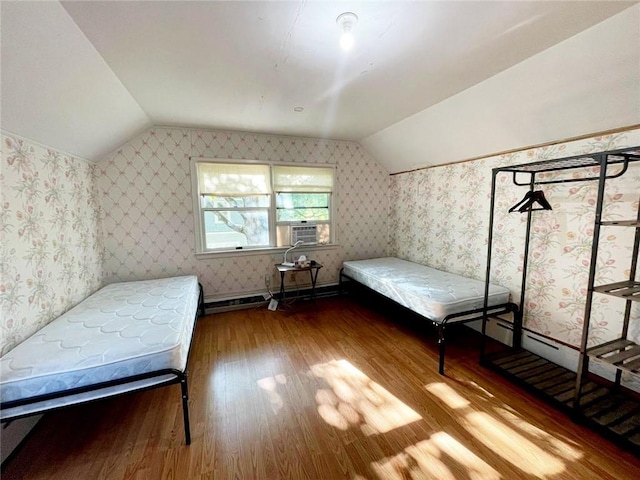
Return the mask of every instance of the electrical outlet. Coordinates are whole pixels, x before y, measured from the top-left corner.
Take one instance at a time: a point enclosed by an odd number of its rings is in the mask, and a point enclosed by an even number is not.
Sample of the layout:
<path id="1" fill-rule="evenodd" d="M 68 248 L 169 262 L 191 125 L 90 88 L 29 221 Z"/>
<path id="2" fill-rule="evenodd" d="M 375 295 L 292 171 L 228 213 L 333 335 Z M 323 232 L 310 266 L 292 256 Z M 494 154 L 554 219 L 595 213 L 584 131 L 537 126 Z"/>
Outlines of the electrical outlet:
<path id="1" fill-rule="evenodd" d="M 265 274 L 265 278 L 264 279 L 266 288 L 270 286 L 270 282 L 271 278 L 268 274 Z"/>
<path id="2" fill-rule="evenodd" d="M 296 272 L 292 272 L 291 275 L 291 280 L 294 282 L 296 282 Z"/>

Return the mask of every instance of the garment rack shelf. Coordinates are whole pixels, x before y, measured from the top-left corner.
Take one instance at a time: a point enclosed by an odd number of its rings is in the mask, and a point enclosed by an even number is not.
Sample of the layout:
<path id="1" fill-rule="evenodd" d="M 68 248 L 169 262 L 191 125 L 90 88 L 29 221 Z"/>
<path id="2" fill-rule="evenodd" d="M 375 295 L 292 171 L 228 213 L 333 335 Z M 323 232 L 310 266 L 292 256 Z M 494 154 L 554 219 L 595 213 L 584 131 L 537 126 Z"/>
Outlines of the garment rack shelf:
<path id="1" fill-rule="evenodd" d="M 593 288 L 595 292 L 607 294 L 609 295 L 626 299 L 633 301 L 640 301 L 640 282 L 631 280 L 598 286 Z"/>
<path id="2" fill-rule="evenodd" d="M 486 355 L 486 365 L 525 390 L 535 395 L 565 414 L 574 418 L 610 440 L 636 455 L 640 455 L 640 399 L 626 394 L 592 379 L 585 379 L 582 389 L 583 401 L 580 416 L 576 419 L 573 407 L 576 379 L 576 373 L 524 349 L 504 349 Z"/>
<path id="3" fill-rule="evenodd" d="M 588 349 L 587 354 L 592 358 L 599 361 L 613 366 L 621 370 L 627 371 L 634 374 L 640 374 L 640 346 L 633 342 L 624 338 L 622 338 Z"/>
<path id="4" fill-rule="evenodd" d="M 602 221 L 600 224 L 603 226 L 614 226 L 633 227 L 640 228 L 640 221 L 636 220 L 626 220 L 624 221 Z"/>

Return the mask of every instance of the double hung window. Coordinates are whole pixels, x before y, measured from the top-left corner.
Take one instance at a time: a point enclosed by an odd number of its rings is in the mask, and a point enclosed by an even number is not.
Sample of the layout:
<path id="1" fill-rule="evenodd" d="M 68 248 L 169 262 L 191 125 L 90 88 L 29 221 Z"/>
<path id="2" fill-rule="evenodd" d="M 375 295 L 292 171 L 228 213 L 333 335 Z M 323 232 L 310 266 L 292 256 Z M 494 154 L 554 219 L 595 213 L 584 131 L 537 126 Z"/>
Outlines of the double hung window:
<path id="1" fill-rule="evenodd" d="M 297 224 L 304 223 L 316 225 L 319 243 L 331 243 L 331 205 L 334 175 L 334 169 L 330 167 L 307 167 L 284 165 L 274 165 L 273 170 L 273 183 L 275 194 L 275 208 L 277 231 L 277 246 L 290 244 L 291 226 Z"/>
<path id="2" fill-rule="evenodd" d="M 194 203 L 198 233 L 197 250 L 201 253 L 230 250 L 253 249 L 288 246 L 291 238 L 291 227 L 298 224 L 317 225 L 318 243 L 327 244 L 332 242 L 332 199 L 334 187 L 334 168 L 330 166 L 293 166 L 289 164 L 234 163 L 201 159 L 193 161 L 193 185 L 197 190 L 197 199 Z"/>

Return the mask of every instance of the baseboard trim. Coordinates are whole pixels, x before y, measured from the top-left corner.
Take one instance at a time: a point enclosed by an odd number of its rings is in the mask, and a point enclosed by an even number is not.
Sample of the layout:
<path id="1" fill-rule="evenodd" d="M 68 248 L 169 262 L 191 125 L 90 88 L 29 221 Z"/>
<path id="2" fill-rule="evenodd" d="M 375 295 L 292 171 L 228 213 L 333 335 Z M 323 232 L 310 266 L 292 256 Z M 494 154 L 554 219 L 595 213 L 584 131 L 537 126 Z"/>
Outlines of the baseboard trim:
<path id="1" fill-rule="evenodd" d="M 265 294 L 269 295 L 272 294 L 274 298 L 279 299 L 280 295 L 279 292 L 267 292 L 263 293 L 254 293 L 241 296 L 222 298 L 205 298 L 204 304 L 205 314 L 220 313 L 245 309 L 257 308 L 268 305 L 271 295 L 265 298 Z M 336 282 L 316 287 L 315 294 L 316 298 L 324 298 L 339 296 L 339 286 Z M 309 287 L 304 287 L 299 289 L 291 288 L 285 290 L 285 298 L 289 300 L 311 298 L 312 289 Z"/>

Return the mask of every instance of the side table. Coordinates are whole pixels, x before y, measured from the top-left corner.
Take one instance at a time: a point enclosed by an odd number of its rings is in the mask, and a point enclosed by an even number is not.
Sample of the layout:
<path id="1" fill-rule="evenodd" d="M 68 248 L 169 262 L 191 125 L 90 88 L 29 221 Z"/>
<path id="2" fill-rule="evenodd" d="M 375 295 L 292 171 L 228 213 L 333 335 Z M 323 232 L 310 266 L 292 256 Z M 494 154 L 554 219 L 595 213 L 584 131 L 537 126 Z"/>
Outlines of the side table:
<path id="1" fill-rule="evenodd" d="M 318 263 L 315 263 L 307 267 L 300 267 L 290 266 L 279 264 L 274 265 L 278 271 L 280 275 L 280 300 L 283 300 L 285 297 L 285 283 L 284 285 L 285 274 L 288 272 L 299 272 L 308 271 L 309 273 L 312 286 L 311 294 L 311 298 L 315 300 L 315 290 L 318 273 L 321 268 L 324 266 Z"/>

